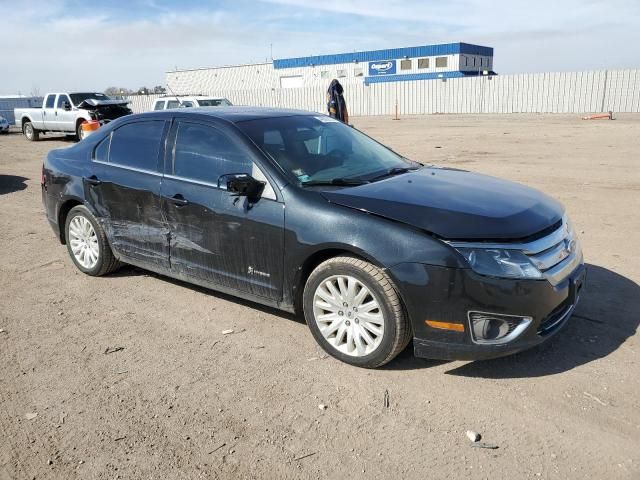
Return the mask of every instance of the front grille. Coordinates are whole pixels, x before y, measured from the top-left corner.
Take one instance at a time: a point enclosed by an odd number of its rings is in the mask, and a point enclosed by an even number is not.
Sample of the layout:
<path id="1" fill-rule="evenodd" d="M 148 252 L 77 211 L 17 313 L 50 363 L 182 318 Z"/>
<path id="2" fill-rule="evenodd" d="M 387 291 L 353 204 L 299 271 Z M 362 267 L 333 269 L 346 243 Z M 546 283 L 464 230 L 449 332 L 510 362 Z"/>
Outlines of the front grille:
<path id="1" fill-rule="evenodd" d="M 572 231 L 569 230 L 567 224 L 563 224 L 560 228 L 548 236 L 541 239 L 538 247 L 538 251 L 523 252 L 528 255 L 534 265 L 542 272 L 544 272 L 551 269 L 569 257 L 578 247 L 577 242 Z"/>

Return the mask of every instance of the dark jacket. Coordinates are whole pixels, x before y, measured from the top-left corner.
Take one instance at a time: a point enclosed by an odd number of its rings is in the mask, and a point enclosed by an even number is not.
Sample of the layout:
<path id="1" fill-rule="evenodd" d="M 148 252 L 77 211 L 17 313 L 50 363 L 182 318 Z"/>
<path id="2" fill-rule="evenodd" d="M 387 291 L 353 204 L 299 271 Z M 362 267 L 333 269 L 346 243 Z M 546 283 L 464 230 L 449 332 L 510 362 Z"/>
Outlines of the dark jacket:
<path id="1" fill-rule="evenodd" d="M 328 98 L 329 98 L 327 106 L 329 115 L 345 123 L 347 119 L 347 114 L 346 103 L 343 96 L 344 89 L 337 79 L 333 79 L 328 89 Z"/>

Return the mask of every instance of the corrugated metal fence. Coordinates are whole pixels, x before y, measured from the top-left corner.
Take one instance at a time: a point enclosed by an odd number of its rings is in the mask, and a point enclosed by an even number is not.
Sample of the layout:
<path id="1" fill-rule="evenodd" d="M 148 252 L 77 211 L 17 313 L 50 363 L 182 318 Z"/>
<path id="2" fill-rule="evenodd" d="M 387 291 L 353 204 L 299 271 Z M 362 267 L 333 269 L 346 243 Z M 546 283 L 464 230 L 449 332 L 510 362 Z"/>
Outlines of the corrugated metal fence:
<path id="1" fill-rule="evenodd" d="M 620 70 L 504 75 L 489 77 L 473 77 L 438 80 L 409 81 L 350 86 L 344 91 L 350 114 L 354 116 L 379 115 L 393 115 L 397 104 L 399 114 L 468 113 L 572 113 L 595 112 L 640 112 L 640 69 Z M 320 87 L 306 88 L 244 90 L 207 92 L 212 95 L 224 96 L 236 105 L 245 105 L 293 108 L 322 112 L 326 111 L 325 92 Z M 136 112 L 150 111 L 157 95 L 129 97 L 132 109 Z"/>
<path id="2" fill-rule="evenodd" d="M 42 106 L 42 97 L 2 97 L 0 100 L 0 115 L 8 120 L 10 124 L 14 124 L 15 120 L 14 113 L 14 108 L 25 108 L 38 107 Z"/>

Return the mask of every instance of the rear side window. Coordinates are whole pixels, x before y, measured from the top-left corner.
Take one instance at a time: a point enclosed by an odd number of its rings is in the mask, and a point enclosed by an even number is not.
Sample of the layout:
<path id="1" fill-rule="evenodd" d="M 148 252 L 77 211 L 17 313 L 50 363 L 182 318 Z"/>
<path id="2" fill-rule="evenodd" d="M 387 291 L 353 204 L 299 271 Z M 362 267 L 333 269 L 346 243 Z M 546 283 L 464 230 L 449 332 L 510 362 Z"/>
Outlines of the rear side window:
<path id="1" fill-rule="evenodd" d="M 153 172 L 157 171 L 158 159 L 165 121 L 145 121 L 127 124 L 112 132 L 111 139 L 109 157 L 109 162 L 114 164 Z"/>
<path id="2" fill-rule="evenodd" d="M 109 150 L 111 134 L 104 139 L 95 147 L 93 155 L 93 159 L 97 161 L 104 162 L 108 162 Z"/>
<path id="3" fill-rule="evenodd" d="M 180 106 L 180 102 L 179 102 L 176 100 L 169 100 L 167 103 L 167 107 L 165 108 L 170 109 L 177 108 Z"/>
<path id="4" fill-rule="evenodd" d="M 160 101 L 156 102 L 155 107 L 154 105 L 154 110 L 162 110 L 164 109 L 165 101 Z"/>
<path id="5" fill-rule="evenodd" d="M 45 108 L 53 108 L 55 103 L 55 95 L 48 95 L 46 99 L 45 106 Z"/>
<path id="6" fill-rule="evenodd" d="M 176 139 L 173 174 L 179 177 L 208 183 L 216 185 L 221 175 L 233 173 L 252 173 L 252 162 L 245 151 L 223 132 L 211 126 L 186 122 L 179 122 Z"/>

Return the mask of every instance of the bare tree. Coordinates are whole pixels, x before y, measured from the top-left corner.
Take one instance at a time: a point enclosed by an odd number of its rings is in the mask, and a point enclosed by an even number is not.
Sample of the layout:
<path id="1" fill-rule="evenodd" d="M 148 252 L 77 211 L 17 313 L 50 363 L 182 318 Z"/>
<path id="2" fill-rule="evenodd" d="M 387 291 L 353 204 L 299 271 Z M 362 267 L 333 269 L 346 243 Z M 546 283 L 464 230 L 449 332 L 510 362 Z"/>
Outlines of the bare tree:
<path id="1" fill-rule="evenodd" d="M 129 95 L 135 92 L 127 88 L 123 87 L 118 87 L 112 86 L 107 88 L 104 92 L 108 96 Z"/>

